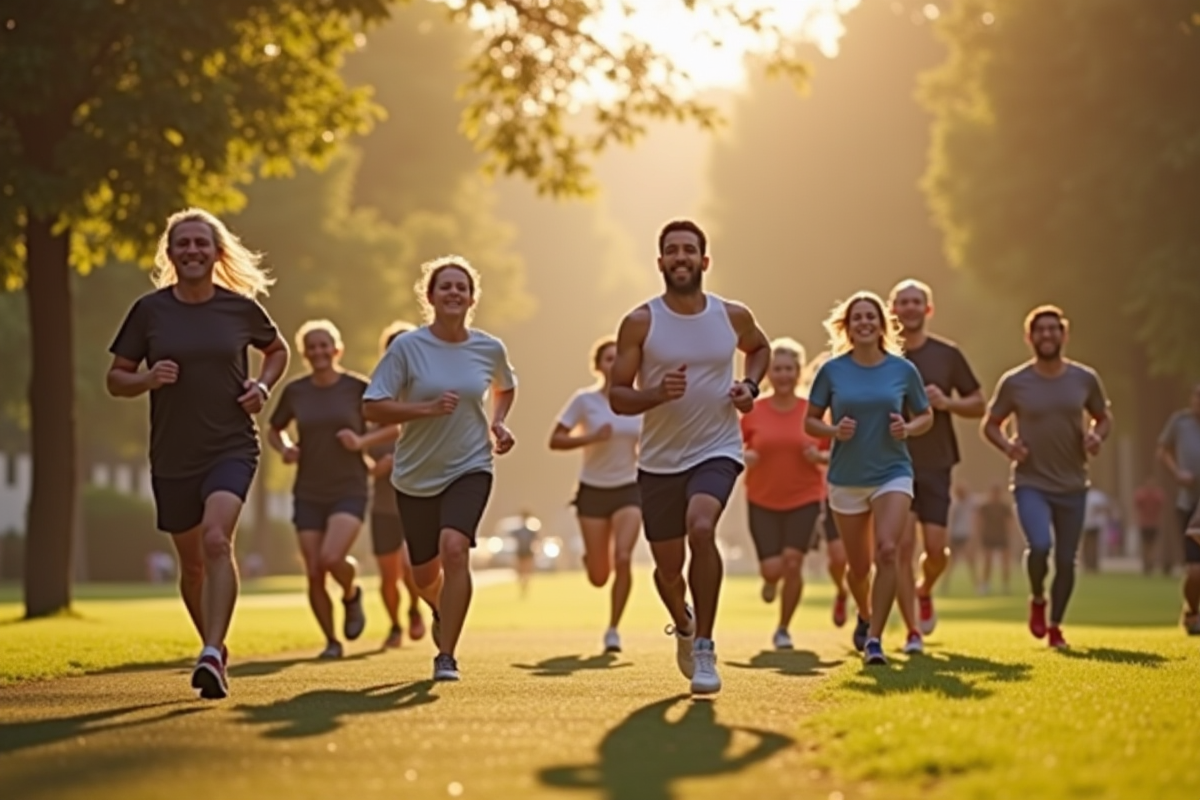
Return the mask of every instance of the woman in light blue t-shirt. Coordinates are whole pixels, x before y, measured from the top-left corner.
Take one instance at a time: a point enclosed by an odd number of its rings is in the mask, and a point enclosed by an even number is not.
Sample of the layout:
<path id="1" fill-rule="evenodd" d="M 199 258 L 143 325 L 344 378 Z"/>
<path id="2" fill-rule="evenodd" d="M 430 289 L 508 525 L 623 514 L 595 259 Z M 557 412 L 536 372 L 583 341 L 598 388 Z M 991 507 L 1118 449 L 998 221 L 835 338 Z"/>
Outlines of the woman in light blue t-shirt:
<path id="1" fill-rule="evenodd" d="M 846 548 L 849 565 L 848 585 L 860 610 L 853 640 L 867 664 L 887 664 L 880 639 L 897 592 L 898 545 L 906 526 L 913 494 L 913 470 L 905 439 L 925 433 L 933 423 L 932 411 L 916 366 L 899 354 L 896 320 L 886 313 L 883 302 L 875 294 L 861 291 L 836 307 L 826 323 L 833 357 L 821 366 L 811 387 L 805 428 L 811 436 L 834 438 L 827 477 L 829 485 L 828 502 Z M 874 583 L 869 583 L 873 561 L 875 568 Z M 827 410 L 835 424 L 824 422 Z"/>
<path id="2" fill-rule="evenodd" d="M 516 442 L 505 423 L 515 398 L 516 379 L 501 340 L 469 326 L 478 291 L 478 273 L 462 258 L 450 257 L 425 264 L 417 296 L 426 310 L 427 324 L 395 338 L 376 367 L 363 399 L 366 419 L 380 425 L 402 425 L 395 449 L 391 478 L 418 589 L 434 613 L 432 636 L 439 651 L 434 663 L 434 680 L 459 680 L 455 653 L 473 591 L 468 559 L 492 489 L 493 456 L 508 453 Z M 484 404 L 491 398 L 490 420 Z"/>

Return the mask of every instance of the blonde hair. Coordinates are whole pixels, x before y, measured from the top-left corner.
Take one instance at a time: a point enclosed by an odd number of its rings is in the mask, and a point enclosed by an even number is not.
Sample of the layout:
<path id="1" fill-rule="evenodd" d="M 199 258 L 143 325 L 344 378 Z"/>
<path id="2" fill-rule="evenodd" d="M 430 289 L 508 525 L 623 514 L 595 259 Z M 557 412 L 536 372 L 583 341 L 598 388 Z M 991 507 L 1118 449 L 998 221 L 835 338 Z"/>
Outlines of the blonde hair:
<path id="1" fill-rule="evenodd" d="M 787 354 L 793 356 L 796 361 L 798 371 L 802 371 L 807 358 L 805 348 L 797 341 L 789 337 L 780 337 L 770 343 L 772 361 L 773 359 L 782 354 Z"/>
<path id="2" fill-rule="evenodd" d="M 334 323 L 327 319 L 315 319 L 304 322 L 297 331 L 295 335 L 295 343 L 298 351 L 303 352 L 305 348 L 305 339 L 308 334 L 319 331 L 327 333 L 330 337 L 335 348 L 340 351 L 343 347 L 343 341 L 340 331 Z"/>
<path id="3" fill-rule="evenodd" d="M 418 303 L 420 304 L 426 323 L 432 322 L 435 314 L 430 298 L 434 286 L 441 273 L 448 269 L 458 269 L 466 275 L 472 298 L 477 304 L 480 294 L 480 273 L 464 258 L 453 254 L 425 262 L 421 267 L 421 275 L 415 286 Z M 474 305 L 467 310 L 466 322 L 470 325 L 474 314 Z"/>
<path id="4" fill-rule="evenodd" d="M 187 222 L 202 222 L 210 228 L 219 254 L 213 270 L 213 282 L 228 290 L 250 298 L 268 294 L 268 288 L 276 282 L 261 265 L 263 254 L 248 249 L 217 217 L 202 209 L 190 208 L 174 213 L 168 218 L 165 230 L 159 240 L 155 257 L 155 267 L 150 278 L 157 288 L 165 288 L 178 283 L 178 274 L 169 254 L 172 234 L 179 224 Z"/>
<path id="5" fill-rule="evenodd" d="M 380 351 L 385 352 L 397 336 L 401 334 L 415 330 L 416 326 L 410 323 L 399 320 L 395 320 L 382 331 L 380 339 Z"/>
<path id="6" fill-rule="evenodd" d="M 888 303 L 889 307 L 894 305 L 899 294 L 904 291 L 911 289 L 915 289 L 921 292 L 927 305 L 932 305 L 933 301 L 933 296 L 931 288 L 929 285 L 917 279 L 909 278 L 902 281 L 895 285 L 891 291 L 888 298 Z"/>
<path id="7" fill-rule="evenodd" d="M 838 356 L 850 351 L 853 347 L 848 329 L 851 310 L 858 302 L 868 302 L 874 307 L 879 315 L 882 329 L 880 336 L 879 347 L 883 352 L 899 355 L 903 352 L 899 321 L 886 309 L 881 298 L 873 292 L 860 290 L 835 306 L 823 324 L 829 335 L 829 349 L 832 356 Z"/>

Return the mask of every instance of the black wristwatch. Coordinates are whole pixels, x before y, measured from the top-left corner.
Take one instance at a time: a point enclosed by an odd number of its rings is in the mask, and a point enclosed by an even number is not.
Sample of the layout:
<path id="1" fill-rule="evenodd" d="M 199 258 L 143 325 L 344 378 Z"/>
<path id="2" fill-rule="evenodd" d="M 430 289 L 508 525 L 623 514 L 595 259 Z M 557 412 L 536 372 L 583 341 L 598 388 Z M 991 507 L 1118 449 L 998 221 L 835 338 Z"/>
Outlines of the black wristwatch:
<path id="1" fill-rule="evenodd" d="M 748 389 L 753 399 L 757 399 L 760 394 L 760 388 L 758 382 L 752 380 L 748 378 L 746 378 L 741 381 Z"/>

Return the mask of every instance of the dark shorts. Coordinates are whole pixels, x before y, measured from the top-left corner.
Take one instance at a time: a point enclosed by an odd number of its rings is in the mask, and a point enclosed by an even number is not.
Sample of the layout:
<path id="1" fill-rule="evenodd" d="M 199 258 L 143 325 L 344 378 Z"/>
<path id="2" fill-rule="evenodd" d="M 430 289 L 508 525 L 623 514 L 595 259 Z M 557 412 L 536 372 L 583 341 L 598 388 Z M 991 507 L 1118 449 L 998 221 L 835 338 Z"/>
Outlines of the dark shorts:
<path id="1" fill-rule="evenodd" d="M 1185 534 L 1194 511 L 1186 511 L 1182 509 L 1177 509 L 1181 535 L 1184 535 L 1184 563 L 1190 565 L 1200 565 L 1200 544 L 1195 537 L 1185 535 Z"/>
<path id="2" fill-rule="evenodd" d="M 157 528 L 161 531 L 172 534 L 186 533 L 202 523 L 206 498 L 217 492 L 229 492 L 245 502 L 257 469 L 257 460 L 242 457 L 219 462 L 202 474 L 181 478 L 151 477 L 152 491 L 156 507 Z"/>
<path id="3" fill-rule="evenodd" d="M 651 542 L 665 542 L 685 537 L 687 533 L 686 519 L 688 505 L 692 497 L 701 494 L 713 497 L 724 507 L 727 503 L 738 477 L 743 470 L 742 465 L 731 458 L 717 457 L 703 462 L 681 473 L 665 474 L 649 473 L 639 470 L 638 483 L 642 500 L 643 526 L 647 540 Z"/>
<path id="4" fill-rule="evenodd" d="M 829 509 L 827 500 L 822 501 L 823 519 L 822 528 L 825 539 L 827 543 L 838 541 L 841 539 L 832 510 Z"/>
<path id="5" fill-rule="evenodd" d="M 580 482 L 576 496 L 572 503 L 576 508 L 578 517 L 609 520 L 618 510 L 629 507 L 641 507 L 641 496 L 637 482 L 622 486 L 610 488 L 598 488 Z"/>
<path id="6" fill-rule="evenodd" d="M 815 549 L 819 541 L 816 523 L 821 510 L 820 501 L 787 510 L 773 510 L 751 503 L 747 503 L 750 532 L 759 561 L 781 556 L 784 549 L 791 549 L 803 553 Z"/>
<path id="7" fill-rule="evenodd" d="M 915 469 L 913 485 L 914 495 L 912 503 L 912 510 L 920 523 L 943 527 L 947 527 L 951 502 L 951 467 L 941 469 Z"/>
<path id="8" fill-rule="evenodd" d="M 371 534 L 373 554 L 379 556 L 389 555 L 399 551 L 404 544 L 405 540 L 404 529 L 399 514 L 388 514 L 373 512 L 370 517 Z"/>
<path id="9" fill-rule="evenodd" d="M 368 499 L 365 495 L 360 497 L 349 497 L 331 501 L 323 500 L 319 501 L 294 497 L 292 521 L 297 531 L 325 531 L 329 520 L 334 514 L 347 514 L 361 521 L 365 518 Z"/>
<path id="10" fill-rule="evenodd" d="M 412 496 L 396 491 L 400 517 L 409 548 L 410 560 L 413 565 L 425 564 L 438 556 L 441 530 L 448 529 L 458 531 L 468 538 L 470 547 L 475 548 L 477 529 L 487 506 L 493 482 L 493 475 L 488 472 L 471 472 L 456 479 L 440 493 L 429 497 Z"/>

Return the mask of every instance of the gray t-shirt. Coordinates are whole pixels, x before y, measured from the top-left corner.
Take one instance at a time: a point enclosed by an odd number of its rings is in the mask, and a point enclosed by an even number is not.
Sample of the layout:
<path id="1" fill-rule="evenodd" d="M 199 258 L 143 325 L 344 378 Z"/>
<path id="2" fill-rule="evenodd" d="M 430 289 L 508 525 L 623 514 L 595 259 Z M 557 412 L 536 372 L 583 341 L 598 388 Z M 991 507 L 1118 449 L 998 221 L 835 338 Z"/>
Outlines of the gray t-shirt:
<path id="1" fill-rule="evenodd" d="M 1032 362 L 1015 368 L 1000 378 L 988 411 L 990 418 L 1003 420 L 1015 414 L 1017 434 L 1030 452 L 1024 463 L 1014 464 L 1012 476 L 1014 486 L 1024 486 L 1057 493 L 1083 491 L 1089 487 L 1088 457 L 1084 447 L 1084 415 L 1097 416 L 1107 413 L 1109 404 L 1101 381 L 1095 370 L 1071 361 L 1058 377 L 1046 377 L 1035 371 Z"/>
<path id="2" fill-rule="evenodd" d="M 1180 487 L 1176 501 L 1177 508 L 1186 511 L 1192 510 L 1200 499 L 1200 488 L 1195 484 L 1200 482 L 1200 419 L 1189 410 L 1182 410 L 1175 413 L 1167 423 L 1160 437 L 1160 444 L 1172 453 L 1180 469 L 1189 471 L 1197 478 L 1191 489 Z"/>
<path id="3" fill-rule="evenodd" d="M 493 463 L 492 445 L 485 403 L 492 390 L 507 391 L 516 387 L 516 379 L 502 341 L 480 330 L 471 330 L 466 341 L 454 343 L 442 341 L 425 326 L 395 338 L 375 369 L 363 400 L 396 400 L 407 403 L 432 402 L 451 390 L 459 395 L 458 407 L 452 414 L 413 420 L 404 424 L 394 452 L 392 483 L 403 494 L 428 498 L 439 494 L 458 478 L 472 472 L 491 472 Z"/>

